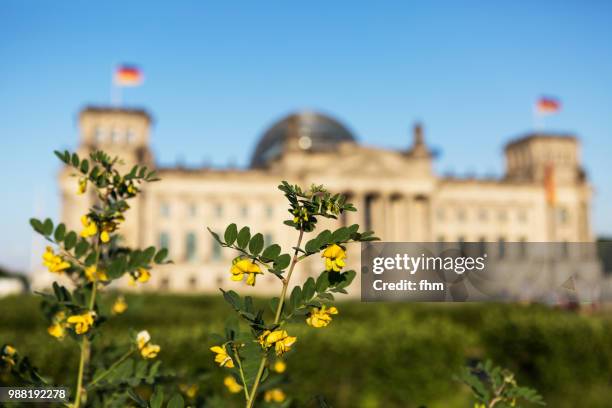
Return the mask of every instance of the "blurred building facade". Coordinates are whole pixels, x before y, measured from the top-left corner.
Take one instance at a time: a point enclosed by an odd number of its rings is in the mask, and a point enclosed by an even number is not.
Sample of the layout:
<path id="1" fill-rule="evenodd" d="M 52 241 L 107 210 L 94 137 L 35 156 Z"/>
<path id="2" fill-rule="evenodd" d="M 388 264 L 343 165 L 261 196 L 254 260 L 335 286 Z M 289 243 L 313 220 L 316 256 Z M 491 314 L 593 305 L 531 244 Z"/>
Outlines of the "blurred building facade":
<path id="1" fill-rule="evenodd" d="M 505 148 L 506 175 L 496 179 L 482 179 L 441 177 L 434 172 L 432 155 L 421 126 L 417 124 L 405 150 L 388 150 L 361 145 L 349 130 L 335 119 L 315 112 L 297 112 L 278 121 L 258 140 L 249 169 L 158 167 L 150 150 L 151 118 L 146 111 L 87 106 L 79 115 L 80 141 L 78 152 L 83 155 L 97 148 L 124 159 L 127 168 L 138 162 L 156 169 L 162 181 L 147 185 L 141 196 L 132 202 L 121 232 L 129 245 L 144 248 L 150 245 L 167 247 L 174 264 L 155 269 L 149 289 L 184 292 L 217 290 L 218 286 L 231 287 L 229 268 L 234 254 L 216 244 L 205 227 L 221 232 L 231 222 L 264 234 L 266 244 L 277 242 L 287 251 L 295 244 L 295 231 L 282 224 L 289 216 L 284 196 L 276 187 L 282 179 L 302 185 L 323 184 L 334 192 L 345 193 L 359 211 L 322 223 L 327 229 L 357 223 L 364 229 L 371 229 L 385 241 L 442 242 L 482 241 L 499 243 L 501 249 L 506 242 L 591 242 L 590 212 L 592 189 L 581 166 L 578 138 L 569 135 L 531 133 L 508 143 Z M 67 167 L 58 175 L 62 198 L 62 219 L 71 229 L 80 230 L 80 217 L 93 204 L 94 196 L 85 197 L 75 195 L 77 181 Z M 321 259 L 309 259 L 300 273 L 314 276 L 320 272 Z M 254 290 L 276 290 L 275 277 L 266 275 Z M 359 247 L 349 251 L 352 267 L 359 271 Z"/>

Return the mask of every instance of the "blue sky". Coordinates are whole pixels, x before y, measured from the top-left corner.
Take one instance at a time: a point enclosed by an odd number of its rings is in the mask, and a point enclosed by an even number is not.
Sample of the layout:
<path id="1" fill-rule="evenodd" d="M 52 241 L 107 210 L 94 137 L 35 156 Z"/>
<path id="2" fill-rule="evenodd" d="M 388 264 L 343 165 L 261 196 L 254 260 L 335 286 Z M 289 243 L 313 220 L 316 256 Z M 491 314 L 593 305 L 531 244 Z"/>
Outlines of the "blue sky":
<path id="1" fill-rule="evenodd" d="M 561 113 L 546 120 L 546 129 L 574 132 L 583 138 L 583 161 L 596 190 L 594 227 L 598 233 L 612 234 L 612 165 L 609 157 L 612 151 L 612 2 L 540 1 L 358 2 L 354 1 L 176 2 L 41 2 L 12 0 L 0 2 L 0 147 L 2 151 L 3 198 L 0 202 L 0 265 L 24 269 L 29 266 L 31 234 L 26 220 L 34 214 L 58 217 L 56 174 L 59 168 L 51 150 L 77 146 L 76 112 L 86 103 L 107 104 L 110 98 L 111 69 L 119 62 L 134 62 L 142 67 L 147 78 L 143 87 L 125 90 L 126 105 L 147 107 L 156 118 L 152 144 L 158 161 L 166 165 L 181 161 L 195 166 L 205 161 L 220 166 L 247 163 L 258 136 L 272 122 L 293 109 L 312 108 L 331 113 L 347 124 L 363 143 L 401 149 L 410 143 L 409 130 L 415 120 L 423 120 L 428 142 L 442 151 L 436 167 L 440 172 L 502 174 L 502 145 L 510 138 L 533 129 L 532 104 L 541 94 L 558 96 L 564 105 Z"/>

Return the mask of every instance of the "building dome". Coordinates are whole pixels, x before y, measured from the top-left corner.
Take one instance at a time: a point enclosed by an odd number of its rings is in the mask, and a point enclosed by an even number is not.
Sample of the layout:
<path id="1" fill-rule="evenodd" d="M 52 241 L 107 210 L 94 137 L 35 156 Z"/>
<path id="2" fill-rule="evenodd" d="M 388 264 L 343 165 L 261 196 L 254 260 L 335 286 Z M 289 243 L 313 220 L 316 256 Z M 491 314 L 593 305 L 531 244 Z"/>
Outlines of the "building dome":
<path id="1" fill-rule="evenodd" d="M 307 151 L 327 151 L 336 149 L 341 142 L 354 142 L 355 139 L 349 130 L 335 119 L 320 113 L 306 111 L 288 115 L 271 126 L 263 135 L 258 142 L 251 160 L 251 167 L 263 167 L 270 161 L 276 158 L 281 154 L 289 139 L 295 138 L 300 149 Z"/>

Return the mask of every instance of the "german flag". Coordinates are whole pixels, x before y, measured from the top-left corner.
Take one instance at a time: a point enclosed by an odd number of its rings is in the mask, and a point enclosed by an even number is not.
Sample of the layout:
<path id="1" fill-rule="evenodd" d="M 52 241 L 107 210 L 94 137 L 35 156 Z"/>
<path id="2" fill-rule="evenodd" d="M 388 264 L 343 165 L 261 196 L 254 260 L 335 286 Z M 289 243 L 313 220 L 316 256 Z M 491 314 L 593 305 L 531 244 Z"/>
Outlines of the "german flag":
<path id="1" fill-rule="evenodd" d="M 559 100 L 555 98 L 549 97 L 542 97 L 537 101 L 536 106 L 537 112 L 540 114 L 553 114 L 559 112 L 561 108 L 561 104 Z"/>
<path id="2" fill-rule="evenodd" d="M 114 79 L 115 84 L 119 86 L 137 86 L 141 85 L 144 79 L 142 72 L 138 67 L 131 65 L 122 65 L 116 68 Z"/>

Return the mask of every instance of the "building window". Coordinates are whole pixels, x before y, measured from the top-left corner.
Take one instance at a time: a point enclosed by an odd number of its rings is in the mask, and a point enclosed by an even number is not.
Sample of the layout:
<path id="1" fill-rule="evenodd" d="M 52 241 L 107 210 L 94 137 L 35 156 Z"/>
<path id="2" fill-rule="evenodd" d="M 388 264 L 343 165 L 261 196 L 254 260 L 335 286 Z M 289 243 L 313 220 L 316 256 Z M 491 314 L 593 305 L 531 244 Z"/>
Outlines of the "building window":
<path id="1" fill-rule="evenodd" d="M 499 259 L 503 259 L 505 256 L 506 245 L 505 240 L 502 236 L 498 241 L 498 257 Z"/>
<path id="2" fill-rule="evenodd" d="M 130 144 L 134 143 L 135 139 L 135 132 L 131 129 L 128 128 L 126 131 L 126 141 L 129 145 Z"/>
<path id="3" fill-rule="evenodd" d="M 244 218 L 248 217 L 248 206 L 244 205 L 242 206 L 241 207 L 241 216 Z"/>
<path id="4" fill-rule="evenodd" d="M 264 236 L 264 242 L 265 246 L 269 246 L 269 245 L 273 244 L 273 235 L 270 233 L 265 233 Z"/>
<path id="5" fill-rule="evenodd" d="M 215 214 L 217 217 L 221 217 L 223 214 L 223 206 L 221 204 L 217 204 L 215 207 Z"/>
<path id="6" fill-rule="evenodd" d="M 96 126 L 94 130 L 94 135 L 95 141 L 99 143 L 104 141 L 104 131 L 102 127 L 100 126 Z"/>
<path id="7" fill-rule="evenodd" d="M 195 233 L 193 232 L 188 232 L 186 236 L 186 249 L 185 258 L 186 260 L 191 262 L 196 260 L 197 258 L 197 237 Z"/>
<path id="8" fill-rule="evenodd" d="M 222 258 L 222 249 L 218 242 L 216 240 L 212 239 L 211 241 L 212 245 L 212 260 L 217 261 L 221 260 Z"/>
<path id="9" fill-rule="evenodd" d="M 189 210 L 188 210 L 190 218 L 191 217 L 196 217 L 197 215 L 197 209 L 198 209 L 196 204 L 190 204 L 189 206 Z"/>
<path id="10" fill-rule="evenodd" d="M 567 209 L 563 207 L 562 207 L 558 209 L 558 219 L 559 223 L 563 224 L 567 224 L 569 219 L 569 217 Z"/>
<path id="11" fill-rule="evenodd" d="M 488 218 L 488 214 L 486 209 L 481 209 L 478 216 L 480 221 L 486 221 Z"/>
<path id="12" fill-rule="evenodd" d="M 188 283 L 190 288 L 193 289 L 197 288 L 197 283 L 198 281 L 197 276 L 193 275 L 189 278 Z"/>
<path id="13" fill-rule="evenodd" d="M 526 239 L 525 237 L 521 237 L 519 240 L 519 254 L 521 258 L 524 258 L 527 254 L 527 244 Z"/>
<path id="14" fill-rule="evenodd" d="M 271 205 L 267 205 L 265 210 L 266 216 L 268 219 L 272 219 L 274 215 L 274 207 Z"/>
<path id="15" fill-rule="evenodd" d="M 169 289 L 169 279 L 167 278 L 162 278 L 160 282 L 160 289 L 166 290 Z"/>
<path id="16" fill-rule="evenodd" d="M 110 138 L 111 142 L 115 143 L 119 141 L 120 137 L 120 133 L 119 132 L 116 128 L 112 128 L 110 132 Z"/>
<path id="17" fill-rule="evenodd" d="M 166 232 L 161 232 L 159 236 L 159 246 L 168 250 L 169 250 L 170 246 L 170 238 L 168 233 Z"/>
<path id="18" fill-rule="evenodd" d="M 461 209 L 457 210 L 457 219 L 461 222 L 465 221 L 466 219 L 466 212 L 464 209 Z"/>
<path id="19" fill-rule="evenodd" d="M 170 207 L 168 203 L 162 203 L 160 206 L 160 215 L 165 218 L 169 217 L 170 215 Z"/>

